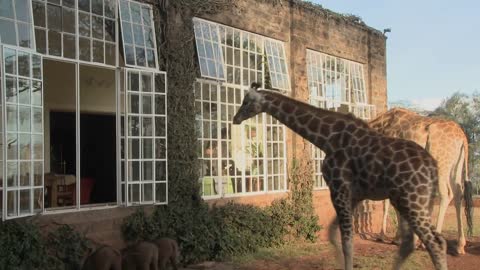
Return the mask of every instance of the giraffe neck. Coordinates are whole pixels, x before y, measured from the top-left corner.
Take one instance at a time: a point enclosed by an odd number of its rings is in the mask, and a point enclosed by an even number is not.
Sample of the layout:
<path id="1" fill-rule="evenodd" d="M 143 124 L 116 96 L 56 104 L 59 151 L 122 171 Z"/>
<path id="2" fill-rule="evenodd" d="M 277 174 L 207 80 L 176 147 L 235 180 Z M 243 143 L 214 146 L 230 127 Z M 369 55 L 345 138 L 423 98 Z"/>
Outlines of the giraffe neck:
<path id="1" fill-rule="evenodd" d="M 368 134 L 371 131 L 366 123 L 349 115 L 318 108 L 274 92 L 268 91 L 259 91 L 264 95 L 263 111 L 272 116 L 298 134 L 318 147 L 327 154 L 334 152 L 338 149 L 348 147 L 352 145 L 352 139 L 362 137 Z"/>

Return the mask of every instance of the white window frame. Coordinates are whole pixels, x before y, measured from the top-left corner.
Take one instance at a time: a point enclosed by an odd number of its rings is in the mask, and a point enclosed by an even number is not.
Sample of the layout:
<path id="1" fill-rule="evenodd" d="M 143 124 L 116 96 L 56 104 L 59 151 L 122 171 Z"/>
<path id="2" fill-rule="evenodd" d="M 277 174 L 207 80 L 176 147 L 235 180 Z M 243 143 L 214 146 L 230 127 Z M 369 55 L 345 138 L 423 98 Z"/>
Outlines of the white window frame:
<path id="1" fill-rule="evenodd" d="M 164 72 L 154 72 L 145 70 L 131 69 L 125 69 L 124 76 L 124 85 L 120 101 L 121 105 L 124 110 L 121 114 L 123 118 L 121 139 L 123 142 L 121 146 L 123 150 L 121 158 L 123 169 L 121 173 L 122 196 L 121 200 L 126 206 L 152 204 L 167 204 L 168 200 L 168 143 L 167 136 L 168 132 L 167 125 L 168 120 L 167 105 L 167 74 Z M 129 81 L 129 74 L 139 72 L 138 91 L 130 90 Z M 141 91 L 143 82 L 141 77 L 143 74 L 151 76 L 152 91 L 145 92 Z M 155 97 L 163 97 L 165 114 L 159 114 L 155 112 L 156 108 Z M 155 117 L 164 117 L 164 135 L 156 135 L 157 127 Z M 164 163 L 164 171 L 165 180 L 161 179 L 157 181 L 156 168 L 156 162 Z M 147 140 L 151 140 L 151 158 L 144 158 L 143 143 Z M 165 79 L 163 88 L 165 92 L 157 92 L 156 75 L 164 76 Z M 138 117 L 138 134 L 132 134 L 130 129 L 131 117 Z M 134 162 L 139 163 L 138 174 L 139 179 L 132 179 L 133 176 L 130 170 L 130 163 Z M 143 122 L 144 117 L 152 120 L 151 125 L 150 135 L 144 135 Z M 138 140 L 138 158 L 132 157 L 130 140 Z M 151 161 L 152 178 L 145 180 L 144 170 L 144 164 Z M 138 112 L 130 112 L 132 95 L 138 96 Z M 144 195 L 144 187 L 147 185 L 152 185 L 152 200 L 145 200 Z M 165 142 L 164 153 L 164 157 L 156 157 L 158 149 L 157 140 Z M 165 188 L 165 200 L 158 200 L 156 195 L 157 185 Z M 151 96 L 150 107 L 151 113 L 146 113 L 142 112 L 145 99 L 142 98 Z M 132 187 L 138 187 L 138 200 L 133 201 L 132 198 L 135 191 Z"/>
<path id="2" fill-rule="evenodd" d="M 158 70 L 159 66 L 158 61 L 158 53 L 157 48 L 155 28 L 153 12 L 151 5 L 131 0 L 118 0 L 117 3 L 119 3 L 117 9 L 120 16 L 119 17 L 122 24 L 121 27 L 122 41 L 123 47 L 124 63 L 126 67 L 138 68 L 151 70 L 153 71 Z M 131 3 L 139 4 L 141 12 L 142 12 L 144 6 L 149 10 L 150 14 L 150 18 L 151 24 L 147 27 L 143 22 L 143 17 L 139 18 L 142 22 L 141 26 L 142 30 L 142 35 L 144 39 L 143 46 L 137 46 L 135 43 L 135 34 L 133 30 L 133 25 L 140 25 L 133 22 Z M 133 46 L 134 50 L 134 56 L 135 64 L 133 65 L 127 63 L 125 36 L 123 32 L 129 29 L 123 29 L 123 22 L 130 24 L 131 35 L 133 44 L 128 44 Z M 145 59 L 146 65 L 144 66 L 138 65 L 136 52 L 134 47 L 142 47 L 145 52 Z M 147 40 L 145 36 L 145 28 L 148 27 L 152 29 L 153 40 L 154 48 L 147 47 Z M 155 67 L 148 67 L 147 51 L 153 49 L 154 53 Z M 128 7 L 129 18 L 123 18 L 122 12 L 121 10 L 122 6 L 119 2 L 124 2 L 128 3 Z"/>
<path id="3" fill-rule="evenodd" d="M 216 24 L 203 20 L 197 18 L 193 18 L 194 30 L 195 37 L 196 43 L 197 54 L 199 62 L 200 70 L 202 77 L 219 80 L 226 81 L 226 68 L 224 62 L 220 39 L 220 34 L 218 26 Z M 207 43 L 211 47 L 212 51 L 212 57 L 208 56 L 206 47 Z M 214 71 L 211 71 L 208 62 L 213 62 L 214 66 Z M 208 28 L 208 34 L 204 32 L 205 28 Z M 209 35 L 211 38 L 207 39 Z"/>
<path id="4" fill-rule="evenodd" d="M 232 197 L 281 192 L 288 191 L 287 182 L 286 127 L 270 116 L 262 114 L 246 121 L 235 128 L 240 133 L 238 142 L 232 137 L 222 138 L 222 125 L 227 127 L 231 120 L 223 118 L 222 107 L 229 107 L 227 118 L 232 116 L 240 106 L 244 95 L 252 82 L 264 82 L 266 77 L 265 70 L 265 42 L 268 38 L 257 34 L 197 18 L 193 19 L 198 22 L 204 22 L 218 27 L 223 64 L 226 70 L 225 75 L 225 81 L 221 81 L 217 78 L 197 78 L 194 89 L 196 95 L 195 106 L 197 117 L 197 128 L 200 147 L 198 154 L 203 166 L 203 162 L 211 163 L 210 168 L 216 167 L 217 173 L 204 175 L 210 180 L 207 185 L 203 180 L 203 169 L 200 173 L 200 179 L 202 195 L 206 199 L 211 199 L 225 197 Z M 252 142 L 247 137 L 247 129 L 251 134 L 252 130 L 258 131 L 253 147 L 257 150 L 261 149 L 263 156 L 259 157 L 258 155 L 248 156 L 246 149 L 252 147 Z M 216 143 L 217 149 L 215 157 L 205 157 L 204 152 L 205 142 Z M 205 99 L 202 95 L 202 83 L 210 85 L 210 91 L 215 91 L 216 97 L 212 100 Z M 213 125 L 217 128 L 215 137 L 207 137 L 203 134 L 204 124 Z M 217 107 L 216 114 L 212 114 L 212 110 L 206 113 L 213 119 L 203 117 L 204 103 L 206 107 L 213 105 Z M 228 99 L 222 100 L 221 94 L 222 88 L 231 89 L 226 95 L 235 95 L 234 100 Z M 239 168 L 239 172 L 231 172 L 223 168 L 226 162 L 228 167 L 232 161 Z M 256 169 L 253 174 L 249 174 L 246 168 L 253 165 Z M 233 153 L 238 146 L 241 153 Z M 230 185 L 228 181 L 233 178 L 234 184 Z M 222 148 L 229 144 L 227 152 Z M 283 46 L 283 42 L 274 40 L 279 44 Z M 289 67 L 285 62 L 285 68 Z M 198 124 L 202 126 L 198 130 Z M 278 157 L 273 157 L 275 153 Z"/>
<path id="5" fill-rule="evenodd" d="M 287 191 L 286 156 L 286 127 L 269 115 L 261 114 L 254 117 L 237 126 L 233 126 L 230 119 L 238 109 L 248 88 L 232 84 L 221 83 L 205 79 L 197 79 L 194 87 L 196 96 L 195 103 L 196 116 L 206 114 L 213 117 L 206 119 L 197 117 L 197 137 L 199 141 L 198 157 L 201 162 L 200 182 L 202 195 L 206 199 L 212 199 L 224 197 L 233 197 L 283 192 Z M 216 145 L 209 158 L 205 154 L 206 145 Z M 248 149 L 253 146 L 256 152 L 262 151 L 262 156 L 250 154 Z M 203 89 L 204 85 L 209 85 L 210 93 Z M 255 130 L 255 140 L 248 139 Z M 212 104 L 217 108 L 214 115 L 211 109 Z M 205 135 L 205 125 L 208 131 L 212 135 Z M 206 98 L 202 95 L 207 94 L 215 99 Z M 213 172 L 215 168 L 217 173 L 203 173 L 209 170 Z M 205 107 L 211 108 L 208 112 L 203 111 Z M 212 164 L 205 168 L 204 162 Z M 231 136 L 223 137 L 222 132 Z M 236 129 L 236 140 L 233 138 Z M 277 153 L 273 153 L 276 145 Z M 229 172 L 234 167 L 233 173 Z M 211 131 L 214 126 L 215 132 Z M 284 156 L 279 156 L 282 152 Z M 277 162 L 277 167 L 273 166 Z"/>
<path id="6" fill-rule="evenodd" d="M 367 103 L 367 90 L 365 84 L 365 76 L 363 64 L 323 53 L 307 49 L 306 52 L 308 84 L 310 96 L 310 104 L 320 108 L 338 110 L 341 105 L 346 106 L 349 112 L 364 120 L 374 119 L 375 113 L 375 106 Z M 314 176 L 314 190 L 329 189 L 322 175 L 321 168 L 325 155 L 322 151 L 312 144 L 311 145 L 312 159 L 315 167 Z M 333 83 L 327 80 L 327 74 L 336 78 L 341 78 L 339 93 L 333 93 L 329 94 L 327 85 Z M 343 66 L 343 71 L 337 69 L 339 61 Z M 333 61 L 334 67 L 329 66 Z M 335 85 L 339 84 L 337 79 Z"/>
<path id="7" fill-rule="evenodd" d="M 3 182 L 0 188 L 3 200 L 2 205 L 2 220 L 6 220 L 21 217 L 30 216 L 43 211 L 44 207 L 44 140 L 43 85 L 43 77 L 42 56 L 30 50 L 15 46 L 0 45 L 1 69 L 2 84 L 0 88 L 6 90 L 6 77 L 15 78 L 16 85 L 14 86 L 16 90 L 14 101 L 8 101 L 6 91 L 2 91 L 1 114 L 1 125 L 2 145 L 7 147 L 2 147 L 1 159 L 2 173 L 1 177 Z M 10 73 L 6 73 L 4 56 L 6 50 L 15 51 L 15 74 Z M 21 79 L 30 81 L 29 90 L 28 102 L 20 103 L 18 92 Z M 19 74 L 19 66 L 18 55 L 21 53 L 28 56 L 29 62 L 28 76 Z M 20 131 L 20 107 L 27 108 L 29 112 L 28 131 Z M 7 107 L 14 107 L 16 116 L 15 130 L 8 130 Z M 27 157 L 22 159 L 21 154 L 21 142 L 19 139 L 21 135 L 29 137 L 29 153 L 24 153 Z M 9 158 L 8 148 L 11 144 L 8 140 L 8 134 L 14 134 L 16 137 L 16 150 L 15 157 Z M 15 184 L 11 187 L 8 186 L 8 172 L 9 164 L 16 164 Z M 27 172 L 29 184 L 21 185 L 21 163 L 29 165 L 29 173 Z M 40 83 L 40 104 L 32 104 L 33 100 L 33 82 Z M 40 109 L 41 113 L 41 131 L 31 130 L 35 127 L 34 122 L 34 109 Z M 22 213 L 21 193 L 28 192 L 29 203 L 28 210 Z M 40 61 L 39 72 L 40 78 L 35 77 L 33 66 L 33 56 L 38 57 Z M 41 157 L 35 157 L 35 148 L 34 137 L 40 137 L 41 153 Z M 13 201 L 15 210 L 13 214 L 9 215 L 8 199 L 11 194 L 15 194 Z M 40 181 L 35 179 L 35 165 L 40 164 Z M 38 193 L 41 198 L 36 198 Z"/>
<path id="8" fill-rule="evenodd" d="M 64 213 L 95 209 L 108 209 L 125 205 L 122 201 L 121 197 L 122 193 L 121 155 L 120 139 L 121 127 L 121 106 L 120 99 L 123 85 L 122 76 L 128 67 L 120 64 L 119 57 L 119 48 L 120 30 L 118 24 L 119 8 L 116 0 L 114 9 L 115 15 L 115 62 L 112 66 L 103 63 L 84 61 L 79 59 L 79 51 L 78 0 L 75 0 L 74 12 L 76 17 L 75 20 L 75 33 L 71 34 L 75 36 L 75 58 L 67 58 L 59 56 L 49 55 L 46 53 L 36 52 L 36 47 L 29 53 L 35 53 L 40 55 L 45 59 L 68 63 L 75 65 L 75 92 L 76 144 L 75 148 L 76 154 L 76 202 L 71 207 L 61 208 L 46 208 L 42 197 L 42 209 L 39 210 L 43 214 Z M 97 205 L 84 205 L 80 203 L 80 128 L 80 67 L 82 66 L 88 66 L 99 67 L 115 71 L 116 119 L 116 150 L 117 154 L 116 163 L 116 182 L 117 198 L 115 202 L 108 203 L 104 203 Z M 165 200 L 161 202 L 147 203 L 145 204 L 164 204 L 168 203 L 168 160 L 165 160 L 165 179 L 157 182 L 165 187 Z M 166 74 L 158 70 L 158 57 L 156 48 L 154 49 L 155 55 L 156 68 L 138 67 L 134 67 L 130 68 L 138 72 L 151 72 L 155 74 L 161 73 Z M 6 207 L 6 197 L 2 194 L 6 191 L 4 177 L 1 181 L 0 191 L 3 196 L 1 208 Z M 33 42 L 36 42 L 35 31 L 35 27 L 33 15 L 33 4 L 31 4 L 32 26 L 32 34 Z M 4 169 L 5 159 L 2 154 L 0 161 L 3 165 L 1 174 L 4 176 L 6 171 Z M 149 8 L 152 21 L 154 20 L 152 10 L 152 6 L 144 3 L 139 4 L 145 5 Z M 17 50 L 29 51 L 28 49 L 16 46 L 12 46 Z M 6 115 L 2 112 L 2 125 L 6 120 Z M 166 141 L 165 158 L 167 157 L 168 141 Z M 47 21 L 41 28 L 47 31 Z M 42 173 L 42 191 L 44 188 L 44 176 Z M 37 1 L 46 7 L 46 1 Z M 6 140 L 5 133 L 2 133 L 2 141 Z M 45 8 L 45 20 L 47 20 L 48 14 Z M 45 123 L 42 117 L 42 126 L 45 130 Z M 103 11 L 105 16 L 105 6 L 102 1 Z M 152 27 L 154 36 L 156 30 Z M 28 0 L 31 3 L 36 0 Z M 155 39 L 153 44 L 157 46 Z M 167 125 L 167 119 L 165 119 L 165 125 Z M 105 27 L 105 20 L 102 25 Z M 105 38 L 105 29 L 103 29 Z M 167 79 L 165 75 L 165 84 Z M 167 132 L 167 126 L 164 131 Z M 164 90 L 167 91 L 166 85 Z M 4 85 L 1 85 L 3 90 Z M 0 46 L 2 46 L 0 39 Z M 48 44 L 46 44 L 48 51 Z"/>
<path id="9" fill-rule="evenodd" d="M 21 48 L 25 50 L 31 50 L 35 51 L 36 49 L 35 36 L 34 31 L 33 10 L 31 3 L 30 6 L 29 18 L 30 22 L 27 23 L 22 21 L 17 20 L 16 4 L 15 4 L 17 0 L 10 0 L 12 4 L 13 12 L 13 18 L 1 17 L 0 18 L 1 19 L 8 21 L 12 21 L 14 23 L 15 31 L 16 44 L 8 44 L 8 45 Z M 19 34 L 18 27 L 18 23 L 23 24 L 28 24 L 30 29 L 31 46 L 27 48 L 27 47 L 20 46 Z M 33 0 L 26 0 L 27 2 L 31 2 Z M 1 38 L 0 36 L 0 43 L 2 43 Z"/>
<path id="10" fill-rule="evenodd" d="M 290 91 L 290 80 L 285 53 L 285 49 L 282 42 L 269 38 L 265 38 L 264 45 L 265 43 L 265 51 L 267 58 L 269 66 L 269 70 L 272 87 L 273 88 L 285 91 Z"/>

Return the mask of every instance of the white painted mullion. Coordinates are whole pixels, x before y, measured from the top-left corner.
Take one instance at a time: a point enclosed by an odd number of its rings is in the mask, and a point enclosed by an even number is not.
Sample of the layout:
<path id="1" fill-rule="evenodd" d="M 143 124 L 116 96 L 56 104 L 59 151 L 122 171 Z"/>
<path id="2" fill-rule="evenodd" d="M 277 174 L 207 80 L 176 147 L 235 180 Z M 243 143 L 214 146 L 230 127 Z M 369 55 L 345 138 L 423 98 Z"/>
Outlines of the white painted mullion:
<path id="1" fill-rule="evenodd" d="M 80 133 L 80 86 L 81 88 L 80 81 L 80 65 L 78 62 L 75 66 L 75 97 L 76 103 L 75 114 L 76 124 L 75 122 L 76 144 L 76 200 L 75 205 L 76 203 L 76 209 L 79 210 L 81 205 L 80 204 L 81 173 L 80 166 L 81 166 L 80 161 L 80 144 L 81 142 Z"/>
<path id="2" fill-rule="evenodd" d="M 6 91 L 0 91 L 1 98 L 1 102 L 2 118 L 1 128 L 3 136 L 1 138 L 3 146 L 3 150 L 1 154 L 3 159 L 3 163 L 1 164 L 2 168 L 2 182 L 3 180 L 2 189 L 2 221 L 6 220 L 7 212 L 7 180 L 6 175 L 7 175 L 6 171 L 7 145 L 6 120 L 7 120 L 6 113 Z M 5 77 L 4 46 L 0 43 L 0 64 L 1 62 L 0 68 L 1 84 L 0 89 L 6 89 Z"/>

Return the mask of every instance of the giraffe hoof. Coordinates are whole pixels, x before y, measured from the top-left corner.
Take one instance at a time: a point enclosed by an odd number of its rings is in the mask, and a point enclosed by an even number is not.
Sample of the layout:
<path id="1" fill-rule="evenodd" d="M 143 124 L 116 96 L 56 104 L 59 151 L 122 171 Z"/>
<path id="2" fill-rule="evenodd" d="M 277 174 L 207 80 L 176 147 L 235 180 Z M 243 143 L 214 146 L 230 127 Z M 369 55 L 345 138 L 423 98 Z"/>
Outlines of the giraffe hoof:
<path id="1" fill-rule="evenodd" d="M 457 249 L 457 253 L 460 255 L 464 255 L 466 253 L 464 248 L 462 247 L 458 247 Z"/>

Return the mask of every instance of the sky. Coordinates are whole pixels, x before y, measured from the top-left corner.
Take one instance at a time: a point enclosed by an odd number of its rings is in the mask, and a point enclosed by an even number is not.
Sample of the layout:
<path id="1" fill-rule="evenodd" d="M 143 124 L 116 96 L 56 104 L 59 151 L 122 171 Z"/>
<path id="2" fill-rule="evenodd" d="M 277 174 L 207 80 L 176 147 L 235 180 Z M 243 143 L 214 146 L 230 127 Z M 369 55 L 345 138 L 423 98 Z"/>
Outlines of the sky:
<path id="1" fill-rule="evenodd" d="M 387 33 L 387 89 L 388 101 L 407 100 L 426 109 L 433 109 L 444 99 L 456 92 L 470 94 L 475 90 L 480 91 L 480 20 L 478 16 L 480 9 L 480 1 L 470 0 L 458 0 L 454 1 L 438 0 L 403 0 L 399 1 L 389 0 L 311 0 L 335 12 L 353 14 L 361 17 L 366 24 L 379 30 L 391 27 L 391 33 Z"/>

